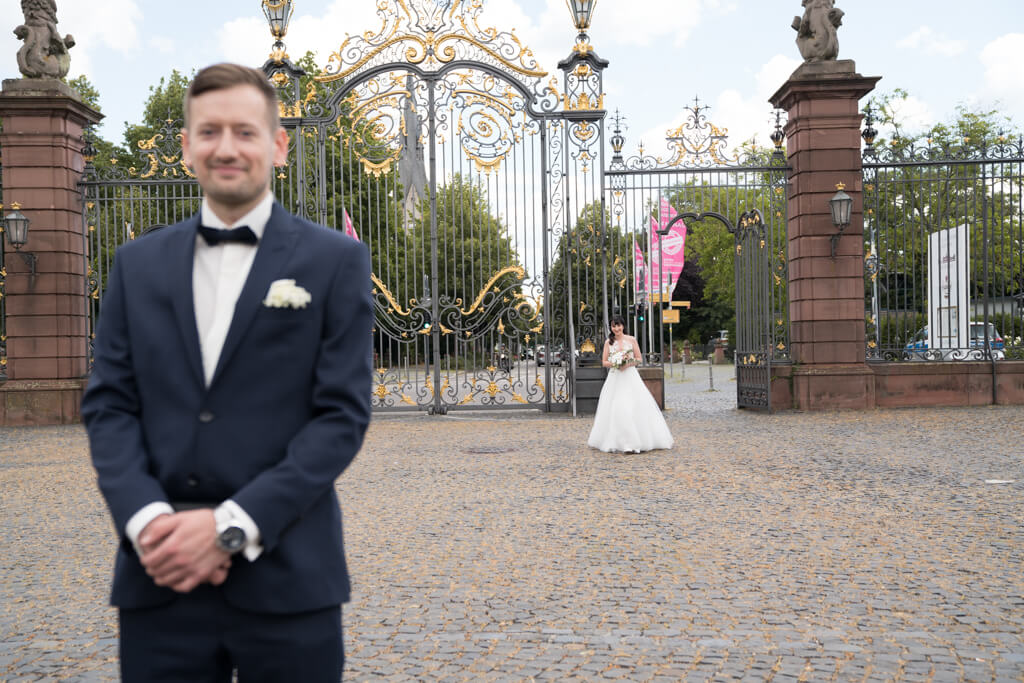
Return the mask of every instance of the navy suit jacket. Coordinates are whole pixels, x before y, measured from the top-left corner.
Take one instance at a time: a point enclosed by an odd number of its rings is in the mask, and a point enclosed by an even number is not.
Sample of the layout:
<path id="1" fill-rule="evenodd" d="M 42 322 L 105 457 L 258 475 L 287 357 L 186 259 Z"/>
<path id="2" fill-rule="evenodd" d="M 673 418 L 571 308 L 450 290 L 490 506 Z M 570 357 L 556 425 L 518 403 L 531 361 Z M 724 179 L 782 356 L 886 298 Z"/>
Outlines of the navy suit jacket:
<path id="1" fill-rule="evenodd" d="M 238 301 L 211 385 L 205 386 L 193 303 L 192 274 L 198 215 L 119 248 L 104 297 L 95 340 L 94 367 L 81 404 L 99 484 L 121 538 L 112 591 L 112 604 L 125 608 L 155 606 L 174 599 L 176 592 L 154 585 L 125 536 L 126 522 L 143 506 L 154 501 L 219 503 L 231 497 L 251 516 L 260 529 L 264 553 L 254 562 L 236 556 L 222 590 L 230 604 L 257 612 L 292 613 L 338 605 L 349 599 L 350 585 L 343 552 L 341 514 L 333 483 L 359 450 L 370 418 L 372 308 L 368 251 L 364 245 L 337 232 L 291 215 L 276 202 Z M 267 308 L 262 302 L 273 280 L 291 278 L 313 296 L 306 308 Z"/>

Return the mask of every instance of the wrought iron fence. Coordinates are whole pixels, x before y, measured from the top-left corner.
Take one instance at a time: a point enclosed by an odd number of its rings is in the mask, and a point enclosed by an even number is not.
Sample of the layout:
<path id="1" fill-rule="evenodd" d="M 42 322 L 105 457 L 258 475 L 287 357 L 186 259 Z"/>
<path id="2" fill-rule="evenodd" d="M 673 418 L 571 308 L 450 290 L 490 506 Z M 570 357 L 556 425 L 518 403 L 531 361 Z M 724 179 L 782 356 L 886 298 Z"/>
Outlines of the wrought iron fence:
<path id="1" fill-rule="evenodd" d="M 162 129 L 151 140 L 141 142 L 135 151 L 137 163 L 126 166 L 123 160 L 116 158 L 97 160 L 92 130 L 85 131 L 85 168 L 80 185 L 83 201 L 83 222 L 85 289 L 87 295 L 85 301 L 88 330 L 86 355 L 91 368 L 93 338 L 102 298 L 117 248 L 126 242 L 139 238 L 151 230 L 183 220 L 197 211 L 201 200 L 199 186 L 181 158 L 180 121 L 167 121 Z"/>
<path id="2" fill-rule="evenodd" d="M 417 13 L 399 1 L 379 34 L 365 33 L 349 38 L 321 74 L 304 74 L 283 55 L 263 68 L 282 94 L 282 113 L 290 144 L 288 165 L 274 172 L 274 195 L 291 211 L 337 230 L 350 230 L 371 249 L 375 311 L 374 343 L 377 377 L 372 402 L 379 410 L 517 407 L 568 410 L 572 392 L 572 360 L 576 339 L 594 339 L 603 321 L 591 311 L 577 309 L 580 281 L 593 290 L 601 271 L 591 270 L 578 280 L 568 273 L 587 270 L 571 243 L 582 233 L 566 226 L 601 226 L 585 218 L 601 198 L 603 111 L 599 111 L 601 62 L 582 49 L 567 61 L 564 96 L 512 34 L 477 28 L 478 4 L 466 10 L 468 16 L 424 10 L 430 3 L 415 2 Z M 201 202 L 200 189 L 182 161 L 177 122 L 168 122 L 166 128 L 138 145 L 135 164 L 89 163 L 83 183 L 90 323 L 95 320 L 115 248 L 126 240 L 138 239 L 147 225 L 173 223 L 195 213 Z M 418 52 L 416 46 L 445 43 L 443 52 Z"/>
<path id="3" fill-rule="evenodd" d="M 656 220 L 664 199 L 686 224 L 686 260 L 691 263 L 699 253 L 720 265 L 712 291 L 718 292 L 727 327 L 737 358 L 754 359 L 755 364 L 790 361 L 785 190 L 789 170 L 779 144 L 773 152 L 751 146 L 734 151 L 727 148 L 727 132 L 708 121 L 699 101 L 689 111 L 687 121 L 667 136 L 668 155 L 656 157 L 641 147 L 638 154 L 625 159 L 621 154 L 623 138 L 617 126 L 611 139 L 614 152 L 611 167 L 606 173 L 606 188 L 612 224 L 611 232 L 624 234 L 618 251 L 610 256 L 621 269 L 615 275 L 609 298 L 609 307 L 632 318 L 648 362 L 659 363 L 666 357 L 664 311 L 669 309 L 671 291 L 647 283 L 665 283 L 667 276 L 658 254 L 681 245 L 667 245 L 668 228 Z M 634 276 L 634 253 L 642 254 L 643 262 L 659 272 L 652 278 Z M 752 241 L 738 223 L 745 217 L 751 220 L 756 213 L 758 237 Z M 678 308 L 681 322 L 694 324 L 693 312 Z M 777 119 L 773 141 L 782 142 L 781 122 Z M 637 312 L 639 303 L 645 313 L 643 325 Z M 674 291 L 678 282 L 667 284 Z"/>
<path id="4" fill-rule="evenodd" d="M 908 143 L 870 144 L 870 134 L 863 161 L 865 232 L 865 270 L 866 356 L 869 361 L 946 361 L 1024 359 L 1024 166 L 1024 140 L 1001 137 L 991 140 L 962 140 L 954 144 Z"/>

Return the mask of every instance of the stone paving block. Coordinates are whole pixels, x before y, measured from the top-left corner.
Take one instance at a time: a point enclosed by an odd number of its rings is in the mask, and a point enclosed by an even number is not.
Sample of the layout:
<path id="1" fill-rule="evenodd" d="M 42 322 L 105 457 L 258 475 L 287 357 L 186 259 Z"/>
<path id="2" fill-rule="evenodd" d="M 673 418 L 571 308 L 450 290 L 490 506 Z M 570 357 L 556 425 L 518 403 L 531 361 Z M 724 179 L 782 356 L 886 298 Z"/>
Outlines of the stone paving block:
<path id="1" fill-rule="evenodd" d="M 681 447 L 669 452 L 612 457 L 585 448 L 589 420 L 556 415 L 375 416 L 362 453 L 338 482 L 355 600 L 345 607 L 347 681 L 436 680 L 571 680 L 733 680 L 1016 680 L 1024 678 L 1020 576 L 1024 575 L 1024 534 L 1016 517 L 1024 486 L 981 487 L 985 471 L 1024 482 L 1024 464 L 1005 459 L 1019 444 L 1006 425 L 1019 421 L 1020 407 L 762 415 L 734 410 L 734 395 L 694 391 L 693 382 L 668 381 L 668 419 Z M 4 508 L 0 540 L 0 680 L 117 680 L 116 615 L 105 605 L 115 539 L 95 486 L 81 427 L 8 429 L 0 432 L 0 484 Z M 40 538 L 68 538 L 67 550 L 57 562 Z M 501 455 L 467 453 L 467 444 L 512 448 Z M 63 504 L 57 513 L 46 498 L 58 492 Z"/>

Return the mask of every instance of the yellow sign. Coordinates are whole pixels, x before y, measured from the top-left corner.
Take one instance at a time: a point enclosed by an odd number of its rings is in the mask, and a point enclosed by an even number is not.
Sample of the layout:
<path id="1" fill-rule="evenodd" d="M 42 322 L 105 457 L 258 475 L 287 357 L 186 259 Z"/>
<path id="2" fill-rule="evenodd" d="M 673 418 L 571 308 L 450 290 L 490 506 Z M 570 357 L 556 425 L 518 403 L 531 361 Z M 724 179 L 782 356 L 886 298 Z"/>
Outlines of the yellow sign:
<path id="1" fill-rule="evenodd" d="M 671 306 L 675 308 L 683 308 L 690 309 L 691 305 L 689 301 L 673 300 L 670 303 Z"/>
<path id="2" fill-rule="evenodd" d="M 675 309 L 666 309 L 662 311 L 662 322 L 671 324 L 679 322 L 679 311 Z"/>
<path id="3" fill-rule="evenodd" d="M 658 292 L 653 292 L 649 294 L 649 299 L 650 303 L 667 303 L 670 299 L 670 294 Z"/>

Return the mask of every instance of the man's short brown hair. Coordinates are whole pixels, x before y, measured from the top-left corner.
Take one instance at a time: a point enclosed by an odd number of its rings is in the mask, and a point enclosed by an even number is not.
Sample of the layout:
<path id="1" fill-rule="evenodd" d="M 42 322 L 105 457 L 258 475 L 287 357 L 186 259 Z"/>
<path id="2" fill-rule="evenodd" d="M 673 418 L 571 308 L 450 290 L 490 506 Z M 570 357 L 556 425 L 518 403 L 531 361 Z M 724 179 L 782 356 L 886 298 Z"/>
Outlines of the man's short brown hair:
<path id="1" fill-rule="evenodd" d="M 280 124 L 279 102 L 276 90 L 262 71 L 241 65 L 229 63 L 219 63 L 204 68 L 195 75 L 186 93 L 184 104 L 185 127 L 188 129 L 190 103 L 193 98 L 208 92 L 246 85 L 254 87 L 265 97 L 271 130 L 276 130 Z"/>

